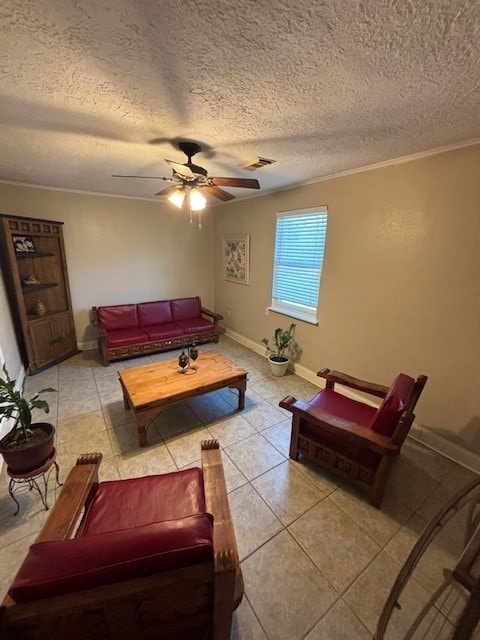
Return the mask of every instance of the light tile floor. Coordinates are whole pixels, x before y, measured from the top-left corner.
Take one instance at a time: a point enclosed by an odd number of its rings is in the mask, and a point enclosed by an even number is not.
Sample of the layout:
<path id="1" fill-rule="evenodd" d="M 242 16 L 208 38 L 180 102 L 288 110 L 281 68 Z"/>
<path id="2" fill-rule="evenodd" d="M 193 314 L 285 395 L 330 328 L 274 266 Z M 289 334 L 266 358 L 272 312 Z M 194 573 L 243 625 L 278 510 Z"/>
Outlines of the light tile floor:
<path id="1" fill-rule="evenodd" d="M 223 336 L 218 345 L 200 345 L 200 352 L 216 348 L 249 371 L 245 410 L 237 412 L 237 392 L 226 389 L 192 399 L 159 415 L 147 430 L 148 447 L 139 450 L 131 413 L 124 410 L 117 370 L 156 360 L 178 357 L 178 351 L 115 363 L 105 369 L 99 362 L 96 351 L 85 352 L 28 379 L 27 388 L 30 392 L 50 385 L 59 391 L 49 396 L 51 411 L 47 419 L 57 425 L 56 442 L 62 480 L 81 452 L 102 451 L 101 479 L 116 479 L 171 471 L 199 463 L 200 440 L 217 437 L 221 443 L 228 490 L 245 582 L 245 597 L 234 617 L 232 640 L 290 640 L 371 639 L 392 583 L 427 521 L 449 497 L 475 477 L 473 473 L 408 439 L 391 475 L 381 511 L 373 508 L 359 492 L 309 464 L 288 460 L 290 414 L 277 405 L 286 394 L 310 400 L 318 388 L 294 374 L 274 379 L 264 358 Z M 14 504 L 7 492 L 8 480 L 4 467 L 0 476 L 0 585 L 5 593 L 27 549 L 44 523 L 47 514 L 36 494 L 26 491 L 17 493 L 21 506 L 20 514 L 14 517 Z M 422 561 L 402 597 L 405 607 L 395 614 L 388 638 L 402 638 L 407 620 L 415 616 L 439 584 L 441 568 L 458 550 L 460 536 L 445 530 L 442 539 Z M 451 628 L 453 603 L 443 603 L 444 616 L 438 616 L 437 605 L 422 637 L 447 638 Z M 52 502 L 56 491 L 52 474 L 49 483 L 49 497 Z"/>

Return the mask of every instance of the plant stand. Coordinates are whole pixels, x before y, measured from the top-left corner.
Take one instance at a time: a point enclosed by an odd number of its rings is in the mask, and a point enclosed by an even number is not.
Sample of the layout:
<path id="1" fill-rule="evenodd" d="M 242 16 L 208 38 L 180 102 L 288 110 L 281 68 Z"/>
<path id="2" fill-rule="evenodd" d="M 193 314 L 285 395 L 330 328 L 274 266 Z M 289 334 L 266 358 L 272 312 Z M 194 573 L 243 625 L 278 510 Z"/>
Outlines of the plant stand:
<path id="1" fill-rule="evenodd" d="M 10 495 L 18 507 L 13 515 L 19 514 L 20 505 L 14 494 L 21 486 L 27 484 L 30 490 L 35 489 L 39 494 L 46 510 L 50 509 L 49 508 L 47 500 L 48 483 L 49 477 L 53 467 L 55 468 L 55 474 L 57 486 L 63 486 L 59 481 L 59 466 L 56 460 L 56 449 L 54 448 L 50 456 L 44 464 L 40 467 L 22 474 L 10 471 L 10 467 L 7 467 L 7 473 L 10 478 L 9 486 L 8 490 Z M 37 481 L 38 478 L 43 478 L 43 492 L 41 487 Z"/>

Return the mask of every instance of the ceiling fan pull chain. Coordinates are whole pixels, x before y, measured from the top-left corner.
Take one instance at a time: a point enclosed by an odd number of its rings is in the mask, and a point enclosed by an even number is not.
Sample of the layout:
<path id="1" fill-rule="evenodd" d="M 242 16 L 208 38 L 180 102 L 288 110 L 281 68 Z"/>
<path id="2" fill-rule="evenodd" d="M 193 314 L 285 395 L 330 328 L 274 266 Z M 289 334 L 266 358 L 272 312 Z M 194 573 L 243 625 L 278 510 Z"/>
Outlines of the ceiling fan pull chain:
<path id="1" fill-rule="evenodd" d="M 202 213 L 200 210 L 198 213 L 198 227 L 201 231 L 202 227 L 203 229 L 202 224 L 202 219 L 201 217 Z"/>

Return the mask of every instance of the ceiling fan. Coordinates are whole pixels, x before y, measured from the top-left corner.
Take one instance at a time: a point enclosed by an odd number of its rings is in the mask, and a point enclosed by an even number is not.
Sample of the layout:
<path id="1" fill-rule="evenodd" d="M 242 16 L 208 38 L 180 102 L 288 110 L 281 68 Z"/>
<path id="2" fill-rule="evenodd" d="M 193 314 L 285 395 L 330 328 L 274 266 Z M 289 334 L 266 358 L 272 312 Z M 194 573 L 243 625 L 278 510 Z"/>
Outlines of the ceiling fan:
<path id="1" fill-rule="evenodd" d="M 120 175 L 112 175 L 112 177 L 143 178 L 158 179 L 175 183 L 155 194 L 155 196 L 167 196 L 177 207 L 181 208 L 188 202 L 191 210 L 198 211 L 204 208 L 207 203 L 201 191 L 226 202 L 236 197 L 220 187 L 230 187 L 260 189 L 259 180 L 230 177 L 208 177 L 206 169 L 192 163 L 192 157 L 202 150 L 200 145 L 194 142 L 183 141 L 178 144 L 180 149 L 187 157 L 188 161 L 183 164 L 170 160 L 164 160 L 172 167 L 172 177 Z M 184 197 L 188 194 L 188 198 Z"/>

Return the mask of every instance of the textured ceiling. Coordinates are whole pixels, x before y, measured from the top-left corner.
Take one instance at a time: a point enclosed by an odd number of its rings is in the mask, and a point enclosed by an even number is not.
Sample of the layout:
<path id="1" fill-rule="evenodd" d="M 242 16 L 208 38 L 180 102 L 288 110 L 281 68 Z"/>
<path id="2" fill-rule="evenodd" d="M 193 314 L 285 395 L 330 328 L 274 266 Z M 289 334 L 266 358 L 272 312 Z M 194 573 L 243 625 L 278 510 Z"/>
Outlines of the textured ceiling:
<path id="1" fill-rule="evenodd" d="M 172 174 L 164 158 L 185 162 L 176 145 L 182 138 L 198 141 L 206 151 L 193 159 L 212 175 L 258 178 L 264 191 L 406 155 L 480 138 L 480 4 L 478 0 L 233 0 L 161 0 L 1 0 L 0 11 L 0 180 L 147 198 L 168 185 L 154 180 L 111 178 L 112 173 L 159 176 Z M 277 159 L 275 164 L 251 174 L 238 166 L 257 155 Z M 253 193 L 229 188 L 237 197 Z"/>

